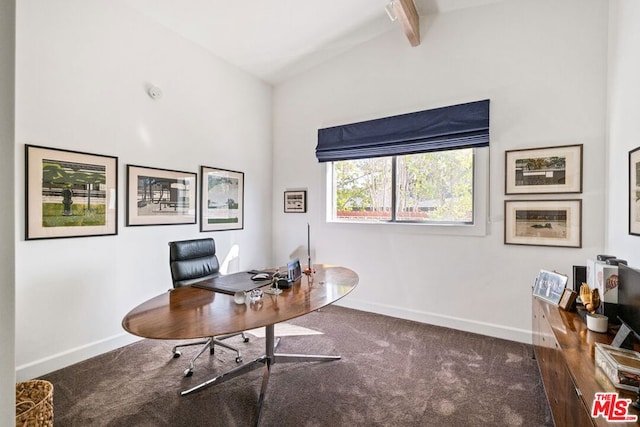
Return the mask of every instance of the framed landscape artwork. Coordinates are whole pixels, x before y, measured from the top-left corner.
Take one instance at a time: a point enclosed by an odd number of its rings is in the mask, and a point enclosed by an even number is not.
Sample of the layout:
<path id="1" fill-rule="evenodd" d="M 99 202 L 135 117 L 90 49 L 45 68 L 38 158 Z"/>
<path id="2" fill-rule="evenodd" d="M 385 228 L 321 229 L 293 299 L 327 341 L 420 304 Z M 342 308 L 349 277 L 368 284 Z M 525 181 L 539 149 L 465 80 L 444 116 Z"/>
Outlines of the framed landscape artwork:
<path id="1" fill-rule="evenodd" d="M 560 193 L 582 193 L 582 145 L 568 145 L 562 146 L 505 151 L 505 194 L 537 194 Z"/>
<path id="2" fill-rule="evenodd" d="M 303 191 L 284 191 L 284 213 L 305 213 L 307 210 L 306 191 L 302 190 Z"/>
<path id="3" fill-rule="evenodd" d="M 201 166 L 201 216 L 200 227 L 201 231 L 214 231 L 243 229 L 244 197 L 244 173 L 236 171 Z"/>
<path id="4" fill-rule="evenodd" d="M 117 234 L 117 181 L 118 161 L 117 157 L 101 155 L 29 145 L 25 145 L 25 187 L 26 191 L 25 202 L 25 240 L 56 238 L 113 235 Z"/>
<path id="5" fill-rule="evenodd" d="M 640 235 L 640 183 L 639 179 L 640 175 L 640 147 L 639 147 L 629 152 L 629 234 L 634 235 Z"/>
<path id="6" fill-rule="evenodd" d="M 536 280 L 534 287 L 533 294 L 538 297 L 543 299 L 553 304 L 558 305 L 560 302 L 564 293 L 568 278 L 567 276 L 558 273 L 545 270 L 541 270 Z"/>
<path id="7" fill-rule="evenodd" d="M 162 169 L 132 165 L 127 165 L 127 226 L 157 225 L 196 224 L 196 173 Z"/>
<path id="8" fill-rule="evenodd" d="M 579 198 L 574 200 L 521 200 L 505 201 L 504 218 L 504 244 L 566 247 L 581 248 L 581 212 L 582 202 Z"/>

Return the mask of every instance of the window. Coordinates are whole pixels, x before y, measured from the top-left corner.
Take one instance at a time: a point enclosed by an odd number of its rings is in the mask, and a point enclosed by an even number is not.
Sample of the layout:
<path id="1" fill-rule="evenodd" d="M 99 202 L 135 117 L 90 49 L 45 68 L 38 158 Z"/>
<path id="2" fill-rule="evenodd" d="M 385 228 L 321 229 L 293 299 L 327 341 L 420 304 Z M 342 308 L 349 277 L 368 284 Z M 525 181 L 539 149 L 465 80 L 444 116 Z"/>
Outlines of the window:
<path id="1" fill-rule="evenodd" d="M 327 212 L 330 221 L 378 223 L 410 223 L 446 225 L 451 231 L 451 226 L 463 226 L 468 229 L 453 234 L 484 234 L 487 213 L 489 158 L 489 100 L 478 101 L 319 129 L 316 156 L 318 160 L 329 164 L 327 179 L 328 199 Z"/>
<path id="2" fill-rule="evenodd" d="M 474 224 L 474 148 L 396 156 L 337 161 L 331 163 L 331 219 L 335 221 L 426 223 L 435 224 Z"/>

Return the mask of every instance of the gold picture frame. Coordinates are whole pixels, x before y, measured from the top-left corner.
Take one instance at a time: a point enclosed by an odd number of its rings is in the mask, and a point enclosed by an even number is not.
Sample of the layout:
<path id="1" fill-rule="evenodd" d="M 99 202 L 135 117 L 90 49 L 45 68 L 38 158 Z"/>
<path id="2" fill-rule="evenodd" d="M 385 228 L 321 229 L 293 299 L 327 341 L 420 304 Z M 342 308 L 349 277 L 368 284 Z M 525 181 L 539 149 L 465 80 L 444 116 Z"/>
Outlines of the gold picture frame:
<path id="1" fill-rule="evenodd" d="M 577 297 L 577 293 L 571 289 L 565 288 L 563 293 L 558 304 L 559 307 L 566 311 L 570 311 L 573 309 L 573 305 Z"/>

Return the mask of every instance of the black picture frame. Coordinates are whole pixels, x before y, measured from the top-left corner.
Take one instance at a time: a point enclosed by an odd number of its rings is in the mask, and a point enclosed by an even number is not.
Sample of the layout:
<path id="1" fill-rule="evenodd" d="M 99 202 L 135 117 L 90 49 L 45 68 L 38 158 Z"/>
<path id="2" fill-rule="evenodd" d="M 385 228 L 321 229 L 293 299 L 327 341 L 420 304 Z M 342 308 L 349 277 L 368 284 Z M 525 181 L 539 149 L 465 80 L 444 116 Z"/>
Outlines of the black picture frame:
<path id="1" fill-rule="evenodd" d="M 583 144 L 569 145 L 511 150 L 505 151 L 505 195 L 525 194 L 582 193 Z"/>
<path id="2" fill-rule="evenodd" d="M 582 199 L 554 200 L 505 200 L 504 205 L 504 243 L 516 245 L 547 246 L 577 248 L 582 247 Z"/>
<path id="3" fill-rule="evenodd" d="M 200 221 L 200 232 L 231 230 L 244 229 L 244 173 L 242 172 L 205 166 L 201 166 L 200 171 L 201 188 Z"/>
<path id="4" fill-rule="evenodd" d="M 307 194 L 306 190 L 293 190 L 291 191 L 284 191 L 284 213 L 307 213 Z"/>
<path id="5" fill-rule="evenodd" d="M 630 235 L 636 235 L 640 236 L 640 147 L 637 147 L 629 152 L 629 211 L 629 222 L 628 229 Z"/>
<path id="6" fill-rule="evenodd" d="M 118 193 L 117 189 L 118 175 L 118 158 L 113 156 L 26 144 L 25 149 L 25 240 L 117 235 L 118 231 Z"/>
<path id="7" fill-rule="evenodd" d="M 196 224 L 197 196 L 197 173 L 150 167 L 134 165 L 127 165 L 127 226 Z"/>

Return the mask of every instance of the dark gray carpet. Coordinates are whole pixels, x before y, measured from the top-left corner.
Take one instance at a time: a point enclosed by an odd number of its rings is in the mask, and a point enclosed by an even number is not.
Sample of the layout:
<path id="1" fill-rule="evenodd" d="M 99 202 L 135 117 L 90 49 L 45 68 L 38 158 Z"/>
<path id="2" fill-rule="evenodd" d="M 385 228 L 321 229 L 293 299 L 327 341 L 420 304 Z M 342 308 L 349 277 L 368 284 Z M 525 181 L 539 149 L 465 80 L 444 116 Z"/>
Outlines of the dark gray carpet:
<path id="1" fill-rule="evenodd" d="M 332 306 L 289 322 L 322 331 L 325 335 L 283 337 L 277 352 L 315 354 L 341 354 L 340 361 L 320 363 L 278 364 L 273 365 L 262 417 L 262 426 L 499 426 L 553 426 L 536 362 L 531 358 L 532 348 L 528 345 Z M 195 347 L 185 351 L 178 360 L 171 357 L 173 342 L 144 340 L 41 377 L 54 383 L 54 426 L 150 426 L 252 426 L 262 377 L 262 369 L 182 398 L 178 392 L 235 366 L 235 353 L 218 347 L 215 356 L 204 355 L 199 359 L 193 376 L 185 379 L 182 374 Z M 264 339 L 253 338 L 246 344 L 236 337 L 228 340 L 243 348 L 245 362 L 263 353 Z"/>

